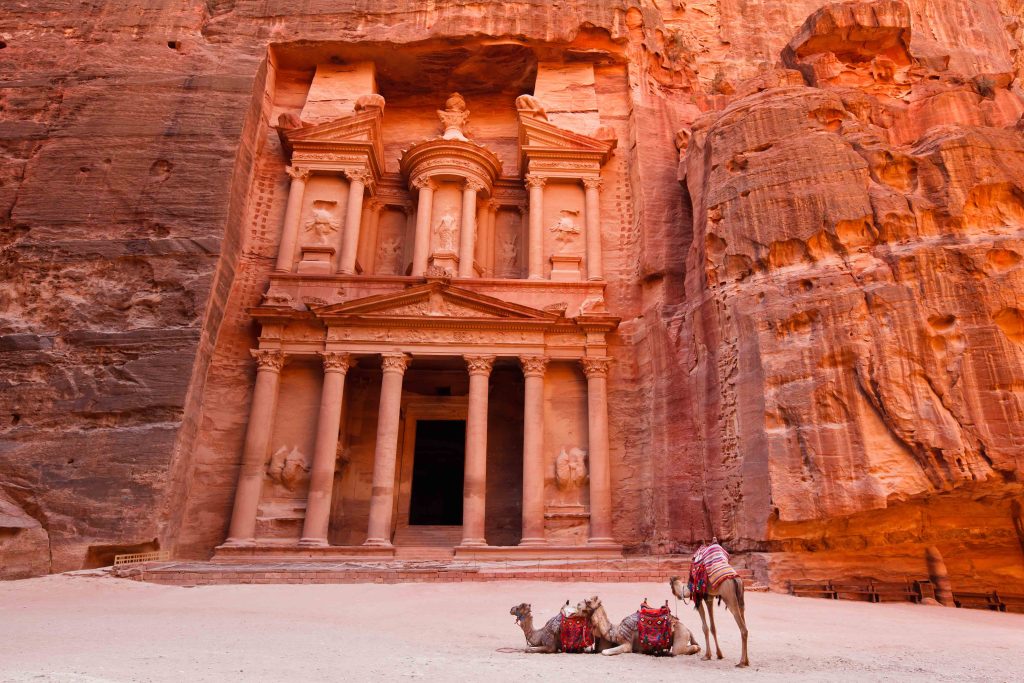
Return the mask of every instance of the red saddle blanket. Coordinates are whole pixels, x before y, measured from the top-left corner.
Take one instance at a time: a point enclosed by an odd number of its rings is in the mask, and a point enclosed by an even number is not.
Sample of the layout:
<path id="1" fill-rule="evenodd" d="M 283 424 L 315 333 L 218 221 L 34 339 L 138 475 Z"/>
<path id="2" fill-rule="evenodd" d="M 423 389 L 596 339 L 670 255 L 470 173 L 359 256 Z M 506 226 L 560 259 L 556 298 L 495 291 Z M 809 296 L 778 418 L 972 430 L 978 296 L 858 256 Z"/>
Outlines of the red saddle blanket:
<path id="1" fill-rule="evenodd" d="M 641 654 L 658 654 L 670 649 L 673 643 L 673 627 L 671 613 L 667 607 L 654 609 L 643 607 L 638 614 L 638 636 Z"/>
<path id="2" fill-rule="evenodd" d="M 581 653 L 594 644 L 594 637 L 588 618 L 583 616 L 571 616 L 563 618 L 560 633 L 561 648 L 563 652 L 572 653 Z"/>

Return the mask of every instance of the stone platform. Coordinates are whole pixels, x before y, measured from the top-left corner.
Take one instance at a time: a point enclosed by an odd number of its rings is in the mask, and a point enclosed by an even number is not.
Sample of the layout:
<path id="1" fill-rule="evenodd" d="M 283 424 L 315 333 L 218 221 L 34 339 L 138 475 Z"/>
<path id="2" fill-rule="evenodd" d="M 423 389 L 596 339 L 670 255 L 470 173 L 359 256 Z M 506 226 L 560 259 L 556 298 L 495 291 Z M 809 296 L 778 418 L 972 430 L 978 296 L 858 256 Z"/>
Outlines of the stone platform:
<path id="1" fill-rule="evenodd" d="M 274 561 L 268 560 L 227 562 L 177 561 L 153 563 L 114 571 L 115 576 L 160 584 L 186 586 L 236 584 L 269 584 L 461 582 L 524 580 L 595 583 L 600 582 L 662 582 L 674 575 L 687 575 L 690 563 L 687 556 L 624 558 L 620 559 L 469 561 L 455 559 L 439 561 L 407 560 L 346 560 Z M 738 569 L 748 585 L 752 584 L 752 573 L 746 569 Z"/>

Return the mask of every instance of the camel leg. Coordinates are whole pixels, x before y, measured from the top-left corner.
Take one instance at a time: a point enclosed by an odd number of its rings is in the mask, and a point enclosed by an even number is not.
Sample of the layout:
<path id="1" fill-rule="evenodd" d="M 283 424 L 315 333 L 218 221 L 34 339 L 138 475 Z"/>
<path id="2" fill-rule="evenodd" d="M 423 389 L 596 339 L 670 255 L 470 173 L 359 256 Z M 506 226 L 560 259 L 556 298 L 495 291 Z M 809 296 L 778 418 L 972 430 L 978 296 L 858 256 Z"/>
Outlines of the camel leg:
<path id="1" fill-rule="evenodd" d="M 749 662 L 747 652 L 747 645 L 748 631 L 745 622 L 745 616 L 743 607 L 741 603 L 742 597 L 742 585 L 735 579 L 729 582 L 729 586 L 727 590 L 723 592 L 723 600 L 725 600 L 727 607 L 732 613 L 735 619 L 741 635 L 742 643 L 742 652 L 740 661 L 736 666 L 743 667 L 749 666 Z"/>
<path id="2" fill-rule="evenodd" d="M 705 655 L 702 660 L 711 660 L 711 653 L 709 635 L 709 630 L 705 613 L 704 604 L 705 600 L 697 600 L 696 605 L 701 619 L 703 632 L 706 644 Z"/>
<path id="3" fill-rule="evenodd" d="M 529 646 L 525 649 L 527 653 L 553 653 L 554 649 L 549 646 L 542 645 L 540 646 Z"/>
<path id="4" fill-rule="evenodd" d="M 679 623 L 674 630 L 673 642 L 673 646 L 669 653 L 671 656 L 684 655 L 692 655 L 700 652 L 700 647 L 695 644 L 692 634 L 685 626 Z"/>
<path id="5" fill-rule="evenodd" d="M 723 655 L 720 649 L 717 638 L 717 634 L 714 616 L 714 597 L 709 595 L 706 601 L 707 605 L 711 634 L 714 640 L 717 659 L 723 659 Z"/>
<path id="6" fill-rule="evenodd" d="M 626 653 L 632 652 L 631 643 L 625 643 L 616 647 L 604 650 L 600 653 L 603 655 L 610 656 Z"/>

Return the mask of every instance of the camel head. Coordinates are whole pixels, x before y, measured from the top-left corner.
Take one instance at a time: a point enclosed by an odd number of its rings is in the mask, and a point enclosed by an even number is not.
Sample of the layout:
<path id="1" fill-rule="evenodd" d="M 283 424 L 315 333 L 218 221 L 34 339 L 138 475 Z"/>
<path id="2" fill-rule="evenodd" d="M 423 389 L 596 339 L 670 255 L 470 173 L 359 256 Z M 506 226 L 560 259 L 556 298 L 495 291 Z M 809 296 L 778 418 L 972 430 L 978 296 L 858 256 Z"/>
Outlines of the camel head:
<path id="1" fill-rule="evenodd" d="M 690 598 L 690 592 L 688 586 L 677 576 L 672 576 L 669 581 L 672 592 L 678 598 L 684 600 Z"/>
<path id="2" fill-rule="evenodd" d="M 515 606 L 510 609 L 510 614 L 516 617 L 517 624 L 532 616 L 532 609 L 530 603 L 522 603 Z"/>
<path id="3" fill-rule="evenodd" d="M 596 595 L 585 599 L 576 606 L 580 613 L 584 614 L 588 617 L 600 608 L 602 605 L 600 598 Z"/>

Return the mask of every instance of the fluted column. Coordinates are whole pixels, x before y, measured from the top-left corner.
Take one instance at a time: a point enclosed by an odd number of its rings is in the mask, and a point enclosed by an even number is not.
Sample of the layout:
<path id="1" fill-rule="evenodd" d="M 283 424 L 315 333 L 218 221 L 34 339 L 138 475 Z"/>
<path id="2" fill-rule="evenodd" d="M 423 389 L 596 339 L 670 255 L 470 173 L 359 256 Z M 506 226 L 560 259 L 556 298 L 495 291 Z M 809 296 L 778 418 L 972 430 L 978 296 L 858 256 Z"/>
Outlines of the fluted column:
<path id="1" fill-rule="evenodd" d="M 600 178 L 583 178 L 583 183 L 585 190 L 585 217 L 587 273 L 588 280 L 603 280 L 603 275 L 600 214 L 599 202 L 600 198 L 600 187 L 602 182 Z"/>
<path id="2" fill-rule="evenodd" d="M 310 481 L 306 512 L 300 546 L 324 546 L 328 544 L 327 539 L 341 416 L 346 374 L 352 362 L 351 355 L 344 353 L 322 352 L 324 375 L 316 438 L 310 476 Z"/>
<path id="3" fill-rule="evenodd" d="M 252 545 L 255 541 L 255 525 L 277 403 L 280 373 L 285 361 L 285 354 L 278 350 L 252 350 L 251 354 L 257 361 L 257 372 L 243 454 L 229 532 L 226 545 Z"/>
<path id="4" fill-rule="evenodd" d="M 394 501 L 394 485 L 403 377 L 409 361 L 408 356 L 402 353 L 382 354 L 382 369 L 383 373 L 380 398 L 367 537 L 364 545 L 379 546 L 391 546 L 390 535 L 391 519 Z"/>
<path id="5" fill-rule="evenodd" d="M 366 172 L 346 172 L 350 182 L 346 214 L 340 259 L 339 260 L 339 272 L 346 274 L 354 274 L 358 247 L 364 195 L 365 190 L 371 179 L 370 174 Z"/>
<path id="6" fill-rule="evenodd" d="M 412 276 L 423 276 L 426 272 L 430 246 L 430 223 L 432 211 L 433 194 L 437 184 L 428 178 L 418 178 L 412 183 L 419 191 L 414 242 Z"/>
<path id="7" fill-rule="evenodd" d="M 544 521 L 544 501 L 543 422 L 544 379 L 548 358 L 541 356 L 522 356 L 520 360 L 524 375 L 524 425 L 522 503 L 522 534 L 520 545 L 546 545 Z"/>
<path id="8" fill-rule="evenodd" d="M 458 277 L 467 278 L 475 277 L 474 261 L 475 255 L 475 245 L 477 229 L 476 214 L 476 203 L 477 193 L 484 188 L 479 182 L 468 180 L 464 183 L 460 236 L 460 247 Z"/>
<path id="9" fill-rule="evenodd" d="M 364 228 L 361 237 L 362 247 L 359 262 L 363 269 L 363 274 L 377 274 L 377 254 L 379 246 L 378 230 L 380 215 L 384 207 L 383 203 L 372 198 L 370 201 L 364 202 Z"/>
<path id="10" fill-rule="evenodd" d="M 614 543 L 612 536 L 611 511 L 611 492 L 607 400 L 607 376 L 611 359 L 606 357 L 581 358 L 588 385 L 588 422 L 590 497 L 590 544 L 597 545 Z"/>
<path id="11" fill-rule="evenodd" d="M 496 277 L 495 251 L 496 231 L 496 224 L 497 212 L 500 205 L 496 200 L 489 200 L 486 204 L 486 216 L 487 220 L 485 232 L 485 240 L 483 248 L 483 254 L 482 263 L 489 277 Z"/>
<path id="12" fill-rule="evenodd" d="M 462 546 L 486 546 L 485 529 L 487 455 L 487 428 L 489 379 L 495 356 L 474 355 L 465 357 L 469 373 L 468 408 L 466 430 L 464 476 L 463 529 Z"/>
<path id="13" fill-rule="evenodd" d="M 286 171 L 291 179 L 285 214 L 284 223 L 275 267 L 275 271 L 289 272 L 293 269 L 294 255 L 297 242 L 305 184 L 310 174 L 310 169 L 292 166 L 287 168 Z"/>
<path id="14" fill-rule="evenodd" d="M 528 275 L 529 279 L 543 279 L 543 189 L 546 182 L 546 178 L 534 175 L 527 175 L 525 179 L 529 189 L 529 216 Z"/>

